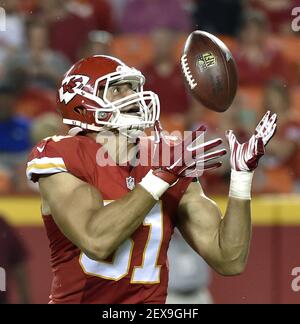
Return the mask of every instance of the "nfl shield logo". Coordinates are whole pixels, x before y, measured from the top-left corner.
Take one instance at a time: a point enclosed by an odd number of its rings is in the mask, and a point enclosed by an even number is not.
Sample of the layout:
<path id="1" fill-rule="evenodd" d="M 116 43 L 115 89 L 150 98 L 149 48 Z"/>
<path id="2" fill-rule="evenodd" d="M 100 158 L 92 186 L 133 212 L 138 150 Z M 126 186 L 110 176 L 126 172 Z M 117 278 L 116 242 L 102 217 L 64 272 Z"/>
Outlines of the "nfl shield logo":
<path id="1" fill-rule="evenodd" d="M 208 68 L 209 68 L 215 65 L 216 63 L 216 57 L 210 52 L 206 52 L 208 53 L 201 54 L 198 59 L 197 64 L 200 69 L 201 73 L 202 72 Z"/>
<path id="2" fill-rule="evenodd" d="M 134 178 L 130 176 L 131 177 L 127 177 L 126 180 L 127 187 L 129 190 L 133 190 L 135 187 L 135 180 Z"/>

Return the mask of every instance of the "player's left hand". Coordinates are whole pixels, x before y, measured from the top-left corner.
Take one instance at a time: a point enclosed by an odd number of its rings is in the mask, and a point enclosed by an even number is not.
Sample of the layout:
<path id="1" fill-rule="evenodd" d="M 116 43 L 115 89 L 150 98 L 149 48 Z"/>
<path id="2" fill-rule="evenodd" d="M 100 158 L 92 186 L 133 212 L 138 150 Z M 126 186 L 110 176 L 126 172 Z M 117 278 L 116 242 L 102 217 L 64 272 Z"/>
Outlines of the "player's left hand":
<path id="1" fill-rule="evenodd" d="M 276 130 L 277 124 L 276 126 L 277 114 L 272 114 L 268 111 L 257 126 L 254 134 L 249 141 L 242 144 L 238 142 L 232 130 L 226 131 L 226 137 L 229 144 L 231 155 L 230 160 L 231 168 L 237 171 L 254 171 L 258 164 L 259 160 L 265 153 L 265 148 L 270 139 L 274 136 Z"/>

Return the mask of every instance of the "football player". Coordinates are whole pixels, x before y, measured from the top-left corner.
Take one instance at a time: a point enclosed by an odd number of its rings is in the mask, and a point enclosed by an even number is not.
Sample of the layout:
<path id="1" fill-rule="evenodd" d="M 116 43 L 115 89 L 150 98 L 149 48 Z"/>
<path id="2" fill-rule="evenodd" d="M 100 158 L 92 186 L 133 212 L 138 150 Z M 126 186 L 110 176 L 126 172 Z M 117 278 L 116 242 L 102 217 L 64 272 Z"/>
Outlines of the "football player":
<path id="1" fill-rule="evenodd" d="M 198 144 L 198 133 L 204 134 L 205 126 L 201 127 L 184 140 L 184 145 L 174 143 L 169 145 L 180 150 L 181 156 L 191 153 L 188 159 L 176 158 L 172 149 L 169 165 L 156 158 L 167 142 L 159 124 L 159 99 L 155 93 L 143 90 L 145 78 L 139 71 L 110 56 L 95 56 L 78 61 L 65 75 L 58 93 L 58 109 L 62 115 L 64 123 L 70 126 L 69 135 L 64 137 L 55 136 L 44 140 L 33 149 L 28 162 L 27 175 L 30 180 L 39 184 L 42 202 L 42 214 L 50 243 L 52 268 L 54 277 L 50 299 L 50 303 L 165 303 L 168 280 L 167 250 L 175 225 L 180 231 L 186 240 L 206 261 L 214 270 L 223 275 L 237 275 L 244 271 L 248 253 L 251 230 L 250 195 L 253 172 L 265 150 L 265 146 L 276 130 L 276 115 L 266 114 L 249 141 L 243 144 L 238 143 L 232 131 L 228 131 L 227 136 L 230 146 L 230 158 L 232 170 L 227 210 L 224 218 L 217 205 L 205 195 L 198 180 L 193 177 L 196 169 L 207 170 L 221 166 L 220 157 L 225 154 L 225 149 L 217 149 L 223 140 L 216 139 Z M 134 162 L 150 140 L 156 163 L 138 164 Z M 139 132 L 151 127 L 155 129 L 155 135 L 151 140 L 139 138 Z M 113 146 L 110 141 L 111 137 L 127 139 Z M 103 163 L 105 158 L 116 163 Z"/>

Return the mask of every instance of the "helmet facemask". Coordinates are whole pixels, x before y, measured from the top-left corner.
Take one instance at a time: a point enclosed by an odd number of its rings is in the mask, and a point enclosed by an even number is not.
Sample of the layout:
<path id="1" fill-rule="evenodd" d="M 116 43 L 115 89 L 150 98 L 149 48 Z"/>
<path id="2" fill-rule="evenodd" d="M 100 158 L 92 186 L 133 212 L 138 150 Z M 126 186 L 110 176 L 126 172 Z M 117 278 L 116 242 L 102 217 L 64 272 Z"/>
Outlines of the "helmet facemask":
<path id="1" fill-rule="evenodd" d="M 106 75 L 96 81 L 93 94 L 80 90 L 80 95 L 94 102 L 95 106 L 90 104 L 85 106 L 86 110 L 94 113 L 96 126 L 92 125 L 86 125 L 86 128 L 91 130 L 100 131 L 104 129 L 115 129 L 128 134 L 139 130 L 141 131 L 154 125 L 155 121 L 159 119 L 160 107 L 158 96 L 153 91 L 144 91 L 143 87 L 145 80 L 144 76 L 138 70 L 121 65 L 117 69 L 117 71 Z M 107 96 L 109 87 L 113 85 L 117 85 L 130 82 L 135 93 L 120 99 L 114 101 L 110 101 Z M 139 109 L 135 114 L 130 114 L 126 113 L 126 109 L 130 108 L 135 107 Z M 102 97 L 99 97 L 99 89 L 103 89 L 103 93 Z"/>

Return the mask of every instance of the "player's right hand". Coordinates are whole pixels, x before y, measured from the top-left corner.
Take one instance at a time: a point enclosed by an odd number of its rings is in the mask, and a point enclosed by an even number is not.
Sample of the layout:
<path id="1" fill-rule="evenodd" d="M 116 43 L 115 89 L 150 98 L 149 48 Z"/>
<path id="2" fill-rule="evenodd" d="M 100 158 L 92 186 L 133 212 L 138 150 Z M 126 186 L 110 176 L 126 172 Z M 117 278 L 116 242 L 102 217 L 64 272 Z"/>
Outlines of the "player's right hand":
<path id="1" fill-rule="evenodd" d="M 155 135 L 154 160 L 159 155 L 159 166 L 153 170 L 153 174 L 171 185 L 175 183 L 180 177 L 194 177 L 201 176 L 204 171 L 214 169 L 220 167 L 223 163 L 219 161 L 220 157 L 226 154 L 225 148 L 217 149 L 223 142 L 221 138 L 219 138 L 205 142 L 204 137 L 207 128 L 203 125 L 194 131 L 190 132 L 189 136 L 178 142 L 171 145 L 169 140 L 164 136 L 162 128 L 158 120 L 154 126 Z M 164 147 L 168 149 L 170 153 L 170 161 L 169 165 L 165 165 L 163 158 Z"/>

